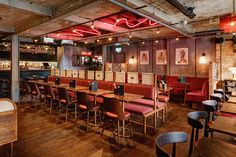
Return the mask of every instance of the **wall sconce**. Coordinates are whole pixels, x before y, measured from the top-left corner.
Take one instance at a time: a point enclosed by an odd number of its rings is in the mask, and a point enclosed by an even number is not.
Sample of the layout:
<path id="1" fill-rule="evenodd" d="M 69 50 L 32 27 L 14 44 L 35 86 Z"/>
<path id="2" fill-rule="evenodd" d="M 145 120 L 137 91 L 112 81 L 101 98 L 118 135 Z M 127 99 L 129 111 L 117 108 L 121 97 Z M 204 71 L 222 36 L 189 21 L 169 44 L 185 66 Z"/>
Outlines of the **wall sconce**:
<path id="1" fill-rule="evenodd" d="M 199 59 L 199 63 L 202 64 L 206 64 L 207 63 L 206 58 L 206 54 L 204 53 L 202 53 L 202 55 Z"/>
<path id="2" fill-rule="evenodd" d="M 136 59 L 135 61 L 134 56 L 132 56 L 129 60 L 129 64 L 135 64 L 136 63 Z"/>
<path id="3" fill-rule="evenodd" d="M 233 75 L 233 80 L 236 80 L 236 67 L 230 67 L 229 69 Z"/>

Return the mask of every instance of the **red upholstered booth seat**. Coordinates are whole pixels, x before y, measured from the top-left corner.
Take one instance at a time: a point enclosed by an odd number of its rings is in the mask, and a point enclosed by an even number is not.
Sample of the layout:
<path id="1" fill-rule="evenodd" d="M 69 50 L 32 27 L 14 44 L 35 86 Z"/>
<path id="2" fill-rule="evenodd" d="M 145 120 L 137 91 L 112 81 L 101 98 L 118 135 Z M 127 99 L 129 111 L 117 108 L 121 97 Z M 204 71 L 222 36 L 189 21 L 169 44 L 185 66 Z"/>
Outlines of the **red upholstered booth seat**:
<path id="1" fill-rule="evenodd" d="M 189 102 L 202 102 L 204 100 L 208 99 L 209 87 L 208 89 L 209 84 L 208 81 L 205 81 L 202 87 L 202 89 L 198 90 L 200 89 L 192 89 L 193 91 L 186 93 L 186 101 Z"/>
<path id="2" fill-rule="evenodd" d="M 113 82 L 99 81 L 98 82 L 98 87 L 99 89 L 112 90 L 113 91 L 115 87 L 115 84 Z"/>
<path id="3" fill-rule="evenodd" d="M 76 84 L 79 86 L 82 86 L 89 87 L 90 83 L 90 81 L 85 79 L 74 79 L 76 80 Z"/>
<path id="4" fill-rule="evenodd" d="M 184 85 L 180 83 L 177 82 L 178 76 L 166 76 L 166 82 L 168 86 L 173 88 L 172 92 L 171 90 L 171 95 L 183 95 L 184 93 Z M 189 87 L 188 92 L 192 92 L 201 91 L 203 86 L 204 82 L 208 80 L 208 78 L 192 77 L 186 77 L 186 82 L 191 83 L 190 88 Z M 157 79 L 160 79 L 160 76 L 158 76 Z"/>
<path id="5" fill-rule="evenodd" d="M 149 107 L 154 108 L 154 102 L 155 104 L 154 100 L 144 99 L 137 99 L 131 102 L 134 103 Z M 166 104 L 163 102 L 156 102 L 156 108 L 160 108 L 165 107 Z"/>
<path id="6" fill-rule="evenodd" d="M 48 81 L 54 82 L 56 78 L 56 76 L 48 76 Z"/>
<path id="7" fill-rule="evenodd" d="M 126 93 L 131 93 L 136 94 L 143 95 L 145 99 L 149 99 L 154 100 L 155 98 L 154 99 L 155 95 L 155 90 L 153 86 L 147 85 L 140 85 L 128 84 L 124 84 L 124 89 Z"/>

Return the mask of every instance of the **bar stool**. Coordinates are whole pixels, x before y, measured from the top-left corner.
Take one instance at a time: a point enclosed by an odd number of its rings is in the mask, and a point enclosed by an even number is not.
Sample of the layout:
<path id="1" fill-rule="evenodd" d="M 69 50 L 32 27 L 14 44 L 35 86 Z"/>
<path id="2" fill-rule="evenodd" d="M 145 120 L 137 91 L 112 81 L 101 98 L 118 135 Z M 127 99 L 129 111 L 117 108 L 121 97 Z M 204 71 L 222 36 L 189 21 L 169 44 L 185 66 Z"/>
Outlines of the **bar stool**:
<path id="1" fill-rule="evenodd" d="M 93 101 L 90 101 L 89 95 L 85 92 L 76 92 L 78 108 L 79 111 L 82 111 L 82 113 L 86 113 L 87 114 L 86 127 L 86 132 L 88 132 L 89 120 L 91 111 L 92 112 L 94 112 L 94 125 L 97 126 L 97 116 L 99 116 L 100 123 L 101 125 L 101 113 L 99 112 L 100 110 L 100 105 L 96 104 L 95 105 Z M 96 114 L 99 113 L 98 115 Z"/>
<path id="2" fill-rule="evenodd" d="M 184 132 L 166 132 L 168 133 L 164 133 L 158 136 L 156 140 L 156 156 L 159 157 L 175 157 L 176 155 L 176 143 L 183 143 L 187 142 L 187 137 L 188 135 Z M 168 144 L 173 144 L 172 149 L 172 155 L 170 155 L 161 148 L 166 145 Z"/>
<path id="3" fill-rule="evenodd" d="M 217 102 L 217 106 L 216 111 L 220 110 L 218 109 L 221 108 L 223 104 L 220 103 L 223 101 L 223 95 L 219 93 L 213 93 L 215 94 L 211 94 L 210 97 L 211 100 L 216 100 Z"/>
<path id="4" fill-rule="evenodd" d="M 113 130 L 113 135 L 117 137 L 117 142 L 119 145 L 119 139 L 120 137 L 127 138 L 132 138 L 134 144 L 133 135 L 130 119 L 130 113 L 126 111 L 123 110 L 123 107 L 121 103 L 118 99 L 114 98 L 112 98 L 104 97 L 103 111 L 104 115 L 104 122 L 102 127 L 101 138 L 103 135 L 104 130 L 106 126 L 107 125 L 108 125 L 109 120 L 112 120 L 112 122 L 116 121 L 117 123 L 116 130 L 114 127 Z M 119 133 L 123 130 L 125 134 L 125 130 L 129 130 L 129 135 L 122 135 Z M 120 121 L 124 121 L 124 124 L 121 128 L 120 125 Z M 126 125 L 125 123 L 127 120 L 128 124 Z M 112 126 L 113 128 L 113 125 Z"/>
<path id="5" fill-rule="evenodd" d="M 41 94 L 39 89 L 36 83 L 32 82 L 29 83 L 31 90 L 31 102 L 35 102 L 35 110 L 36 110 L 38 102 L 37 103 L 37 99 L 39 99 L 41 103 Z"/>
<path id="6" fill-rule="evenodd" d="M 229 95 L 226 94 L 223 89 L 214 89 L 214 93 L 217 93 L 222 94 L 223 98 L 223 101 L 228 101 L 229 99 Z"/>
<path id="7" fill-rule="evenodd" d="M 45 106 L 46 106 L 49 101 L 50 103 L 49 102 L 50 108 L 50 115 L 52 111 L 52 107 L 54 103 L 58 103 L 59 100 L 58 99 L 55 95 L 51 87 L 52 86 L 46 85 L 44 85 L 44 89 L 45 99 L 46 100 L 45 103 L 46 101 Z"/>
<path id="8" fill-rule="evenodd" d="M 20 102 L 23 102 L 23 98 L 27 96 L 30 96 L 31 94 L 31 90 L 28 83 L 26 83 L 28 82 L 23 80 L 21 81 L 22 89 L 22 94 L 20 98 Z"/>
<path id="9" fill-rule="evenodd" d="M 207 118 L 208 116 L 207 112 L 203 111 L 194 111 L 196 112 L 192 112 L 188 113 L 187 117 L 188 121 L 188 123 L 191 127 L 192 126 L 191 138 L 190 142 L 189 153 L 189 157 L 192 154 L 194 147 L 198 141 L 199 133 L 199 129 L 202 129 L 204 126 L 201 122 L 200 119 L 205 119 L 205 123 L 204 135 L 206 135 L 207 122 Z M 196 129 L 196 133 L 195 135 L 195 131 Z"/>
<path id="10" fill-rule="evenodd" d="M 202 101 L 202 105 L 203 104 L 206 111 L 208 115 L 206 123 L 208 124 L 207 128 L 206 129 L 207 131 L 205 132 L 205 136 L 208 137 L 209 127 L 216 118 L 215 114 L 217 107 L 217 101 L 215 100 L 204 100 L 206 101 Z M 213 114 L 212 115 L 212 116 L 209 115 Z"/>
<path id="11" fill-rule="evenodd" d="M 61 109 L 64 109 L 64 106 L 62 105 L 66 105 L 66 109 L 65 107 L 66 113 L 65 120 L 67 123 L 68 117 L 68 111 L 74 110 L 75 114 L 75 118 L 77 116 L 76 105 L 75 105 L 77 101 L 76 99 L 73 99 L 69 97 L 68 92 L 65 88 L 60 88 L 62 87 L 58 88 L 59 102 L 59 107 L 60 105 Z"/>

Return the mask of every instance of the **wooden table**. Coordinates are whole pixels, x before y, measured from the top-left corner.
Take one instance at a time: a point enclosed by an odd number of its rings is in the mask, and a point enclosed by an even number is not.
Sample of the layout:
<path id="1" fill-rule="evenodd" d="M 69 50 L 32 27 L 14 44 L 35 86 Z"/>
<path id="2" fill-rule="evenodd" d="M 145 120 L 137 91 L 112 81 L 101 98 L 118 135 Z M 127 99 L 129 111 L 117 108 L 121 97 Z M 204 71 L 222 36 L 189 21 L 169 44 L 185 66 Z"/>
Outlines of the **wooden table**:
<path id="1" fill-rule="evenodd" d="M 67 90 L 75 92 L 82 90 L 86 90 L 90 87 L 83 86 L 69 87 L 69 85 L 66 87 L 65 87 Z"/>
<path id="2" fill-rule="evenodd" d="M 233 97 L 231 96 L 228 101 L 228 102 L 232 103 L 236 103 L 236 97 Z"/>
<path id="3" fill-rule="evenodd" d="M 85 92 L 90 95 L 93 95 L 94 97 L 94 102 L 96 105 L 96 97 L 99 96 L 106 94 L 109 94 L 114 92 L 110 90 L 98 89 L 96 90 L 98 91 L 91 91 L 88 89 L 85 90 L 80 90 L 84 92 Z"/>
<path id="4" fill-rule="evenodd" d="M 180 82 L 179 83 L 183 85 L 184 85 L 184 104 L 182 105 L 186 105 L 186 98 L 187 88 L 189 88 L 191 84 L 192 83 L 184 82 L 186 83 Z"/>
<path id="5" fill-rule="evenodd" d="M 236 97 L 236 91 L 233 91 L 231 95 L 232 97 Z"/>
<path id="6" fill-rule="evenodd" d="M 236 119 L 234 118 L 219 116 L 218 116 L 214 122 L 213 122 L 211 126 L 210 124 L 210 130 L 214 131 L 212 132 L 217 132 L 230 135 L 232 136 L 236 136 Z"/>
<path id="7" fill-rule="evenodd" d="M 201 138 L 197 146 L 195 147 L 194 151 L 191 156 L 192 157 L 235 157 L 236 155 L 236 145 L 230 144 L 223 141 L 216 140 L 212 140 L 207 138 Z"/>
<path id="8" fill-rule="evenodd" d="M 236 104 L 234 103 L 229 103 L 227 102 L 226 104 L 225 102 L 220 110 L 220 112 L 234 114 L 236 114 Z"/>
<path id="9" fill-rule="evenodd" d="M 27 82 L 30 82 L 35 83 L 41 85 L 50 85 L 55 83 L 50 81 L 48 82 L 46 82 L 42 80 L 31 80 Z"/>

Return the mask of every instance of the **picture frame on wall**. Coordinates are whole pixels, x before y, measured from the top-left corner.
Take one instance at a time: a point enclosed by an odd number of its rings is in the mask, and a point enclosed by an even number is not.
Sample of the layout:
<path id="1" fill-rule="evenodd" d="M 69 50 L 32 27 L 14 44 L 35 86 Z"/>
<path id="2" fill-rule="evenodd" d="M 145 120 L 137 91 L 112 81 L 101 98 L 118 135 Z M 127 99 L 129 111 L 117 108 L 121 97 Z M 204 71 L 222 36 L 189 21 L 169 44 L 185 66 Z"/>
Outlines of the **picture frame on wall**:
<path id="1" fill-rule="evenodd" d="M 140 56 L 139 61 L 140 59 L 140 65 L 149 65 L 149 51 L 140 51 Z"/>
<path id="2" fill-rule="evenodd" d="M 188 48 L 176 48 L 175 51 L 175 64 L 178 65 L 188 65 L 189 64 L 188 53 Z"/>
<path id="3" fill-rule="evenodd" d="M 166 65 L 167 63 L 167 50 L 156 50 L 156 65 Z"/>

